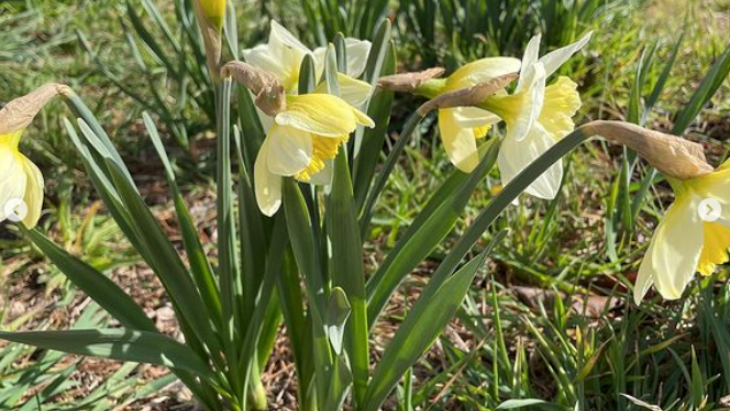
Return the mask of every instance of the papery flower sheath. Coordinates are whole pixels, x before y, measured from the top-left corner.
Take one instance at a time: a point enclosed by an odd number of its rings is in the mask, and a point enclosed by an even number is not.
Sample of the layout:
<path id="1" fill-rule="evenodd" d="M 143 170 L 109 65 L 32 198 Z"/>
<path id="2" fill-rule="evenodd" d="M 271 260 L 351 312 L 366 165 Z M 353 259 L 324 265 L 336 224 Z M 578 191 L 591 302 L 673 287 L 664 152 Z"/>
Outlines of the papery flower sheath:
<path id="1" fill-rule="evenodd" d="M 638 305 L 653 284 L 665 299 L 678 299 L 696 272 L 706 276 L 711 275 L 718 265 L 728 262 L 728 251 L 730 247 L 730 161 L 726 161 L 721 167 L 709 174 L 686 180 L 668 178 L 676 197 L 657 227 L 641 265 L 634 291 L 635 300 Z M 700 202 L 705 199 L 714 199 L 721 205 L 721 214 L 716 221 L 706 221 L 701 218 Z"/>
<path id="2" fill-rule="evenodd" d="M 323 73 L 326 48 L 322 46 L 312 51 L 298 40 L 295 36 L 274 20 L 272 21 L 268 43 L 259 45 L 251 49 L 244 50 L 243 55 L 246 62 L 277 77 L 284 87 L 288 94 L 297 94 L 301 63 L 306 55 L 311 55 L 315 64 L 315 75 L 319 79 Z M 347 62 L 346 72 L 338 75 L 341 97 L 351 105 L 357 107 L 361 106 L 368 98 L 372 88 L 368 83 L 356 79 L 364 72 L 371 46 L 371 42 L 347 38 L 345 43 Z"/>
<path id="3" fill-rule="evenodd" d="M 374 127 L 373 120 L 338 97 L 326 94 L 308 94 L 303 96 L 286 96 L 286 109 L 275 116 L 273 125 L 269 130 L 257 156 L 254 168 L 254 178 L 257 203 L 263 214 L 270 216 L 276 213 L 281 204 L 281 186 L 283 177 L 293 177 L 300 181 L 325 185 L 330 183 L 331 179 L 332 166 L 327 164 L 337 155 L 340 145 L 348 140 L 350 134 L 360 125 Z"/>
<path id="4" fill-rule="evenodd" d="M 0 221 L 7 219 L 5 207 L 8 202 L 14 199 L 23 200 L 27 206 L 27 213 L 22 221 L 26 227 L 31 228 L 36 226 L 40 218 L 43 202 L 44 178 L 38 167 L 19 151 L 19 144 L 25 130 L 30 124 L 35 116 L 51 98 L 58 94 L 60 87 L 66 87 L 56 84 L 47 84 L 27 95 L 16 99 L 8 103 L 0 112 Z"/>
<path id="5" fill-rule="evenodd" d="M 567 77 L 559 77 L 554 84 L 546 87 L 546 79 L 551 75 L 574 54 L 585 46 L 590 38 L 591 32 L 579 41 L 538 58 L 540 39 L 539 35 L 532 38 L 527 47 L 523 57 L 518 84 L 513 94 L 507 95 L 496 95 L 487 99 L 483 107 L 498 115 L 507 123 L 507 133 L 500 149 L 498 164 L 504 185 L 508 183 L 527 166 L 575 128 L 572 118 L 580 107 L 581 103 L 576 84 Z M 556 196 L 563 174 L 562 162 L 559 161 L 536 180 L 525 192 L 540 198 L 551 199 Z"/>

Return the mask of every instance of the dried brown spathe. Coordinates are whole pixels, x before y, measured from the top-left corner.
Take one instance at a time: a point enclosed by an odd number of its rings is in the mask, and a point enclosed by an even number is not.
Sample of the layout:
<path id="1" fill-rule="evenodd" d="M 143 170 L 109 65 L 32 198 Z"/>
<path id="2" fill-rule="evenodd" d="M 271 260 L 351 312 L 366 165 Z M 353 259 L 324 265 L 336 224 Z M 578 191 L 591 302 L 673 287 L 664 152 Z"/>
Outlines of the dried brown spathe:
<path id="1" fill-rule="evenodd" d="M 707 163 L 702 145 L 684 139 L 680 137 L 666 134 L 657 131 L 649 130 L 633 124 L 614 121 L 595 121 L 580 127 L 587 133 L 600 136 L 606 139 L 626 146 L 634 150 L 643 158 L 666 176 L 682 180 L 692 179 L 706 175 L 713 171 L 713 167 Z"/>
<path id="2" fill-rule="evenodd" d="M 397 92 L 411 93 L 423 85 L 430 80 L 441 77 L 445 73 L 445 69 L 440 67 L 435 67 L 419 72 L 398 74 L 381 77 L 378 81 L 378 87 L 387 90 Z"/>
<path id="3" fill-rule="evenodd" d="M 418 110 L 419 115 L 423 116 L 427 115 L 430 111 L 437 109 L 472 106 L 477 106 L 482 103 L 489 97 L 493 95 L 498 91 L 504 88 L 518 77 L 518 73 L 511 73 L 506 75 L 494 78 L 486 82 L 480 83 L 472 87 L 445 93 L 434 98 L 423 104 Z"/>
<path id="4" fill-rule="evenodd" d="M 19 131 L 28 127 L 38 112 L 54 97 L 59 94 L 69 94 L 71 91 L 67 86 L 55 83 L 49 83 L 40 87 L 34 91 L 24 96 L 15 99 L 8 103 L 0 112 L 0 135 L 13 133 Z"/>
<path id="5" fill-rule="evenodd" d="M 221 77 L 231 77 L 242 84 L 252 92 L 256 97 L 256 105 L 265 113 L 269 116 L 274 117 L 286 108 L 286 99 L 284 87 L 277 78 L 273 75 L 241 61 L 233 61 L 224 65 L 221 71 Z"/>

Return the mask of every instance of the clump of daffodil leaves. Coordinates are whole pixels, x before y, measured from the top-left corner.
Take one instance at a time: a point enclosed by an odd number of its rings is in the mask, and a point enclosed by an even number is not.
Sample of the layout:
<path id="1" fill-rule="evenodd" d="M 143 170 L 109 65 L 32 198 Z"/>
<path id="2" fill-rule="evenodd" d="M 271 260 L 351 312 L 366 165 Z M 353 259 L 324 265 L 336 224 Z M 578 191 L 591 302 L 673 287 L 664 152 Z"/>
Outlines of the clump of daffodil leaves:
<path id="1" fill-rule="evenodd" d="M 311 339 L 308 356 L 296 359 L 304 369 L 325 364 L 309 386 L 301 386 L 302 409 L 318 409 L 318 400 L 329 409 L 341 409 L 351 385 L 357 410 L 377 410 L 403 375 L 391 375 L 391 387 L 372 389 L 381 367 L 369 375 L 368 302 L 360 230 L 346 148 L 353 132 L 379 126 L 367 107 L 373 95 L 382 91 L 408 92 L 429 99 L 413 116 L 423 116 L 435 108 L 443 148 L 457 171 L 468 175 L 472 190 L 484 175 L 485 147 L 500 147 L 495 160 L 506 188 L 519 187 L 504 207 L 523 192 L 541 199 L 555 199 L 564 175 L 561 160 L 540 163 L 551 151 L 576 135 L 585 139 L 595 134 L 633 149 L 665 176 L 675 194 L 675 201 L 657 227 L 640 267 L 634 295 L 637 305 L 653 285 L 667 299 L 679 298 L 696 272 L 709 276 L 716 266 L 727 262 L 730 245 L 730 161 L 715 169 L 706 162 L 701 146 L 683 139 L 619 122 L 593 122 L 576 128 L 573 118 L 582 105 L 577 84 L 564 75 L 550 80 L 560 67 L 589 43 L 591 33 L 572 44 L 540 56 L 540 35 L 531 38 L 522 57 L 489 57 L 468 63 L 442 79 L 443 69 L 393 75 L 379 80 L 377 90 L 362 79 L 374 44 L 349 37 L 340 43 L 346 52 L 339 72 L 327 65 L 328 48 L 309 49 L 279 23 L 272 21 L 268 42 L 242 51 L 244 61 L 222 62 L 222 33 L 227 8 L 225 0 L 196 0 L 194 4 L 204 42 L 207 64 L 217 88 L 219 120 L 218 154 L 229 155 L 230 91 L 234 81 L 244 86 L 243 97 L 253 97 L 258 117 L 266 135 L 254 155 L 251 202 L 251 213 L 242 213 L 239 222 L 232 222 L 233 208 L 222 190 L 231 190 L 230 158 L 219 160 L 219 217 L 227 226 L 218 228 L 231 237 L 219 249 L 218 269 L 214 271 L 197 237 L 183 245 L 199 252 L 191 254 L 190 275 L 171 244 L 171 254 L 141 253 L 154 270 L 180 269 L 183 274 L 164 284 L 168 292 L 197 299 L 214 320 L 200 320 L 184 301 L 172 301 L 181 319 L 200 326 L 180 329 L 195 340 L 184 346 L 156 334 L 143 313 L 125 318 L 139 327 L 128 333 L 114 334 L 115 342 L 146 338 L 174 349 L 142 360 L 170 366 L 208 409 L 246 409 L 249 377 L 257 372 L 255 339 L 263 330 L 237 330 L 236 325 L 262 324 L 275 284 L 268 276 L 290 268 L 294 290 L 280 287 L 282 305 L 301 293 L 298 272 L 303 273 L 307 292 L 288 315 L 300 315 L 304 305 L 314 307 L 306 316 L 310 330 L 289 330 Z M 4 205 L 12 199 L 23 199 L 30 210 L 22 224 L 32 230 L 41 218 L 44 179 L 37 167 L 18 150 L 21 137 L 35 115 L 55 94 L 70 99 L 72 94 L 66 86 L 50 84 L 8 103 L 0 112 L 0 221 L 5 220 Z M 98 156 L 83 152 L 88 163 L 102 157 L 105 166 L 92 169 L 108 191 L 105 199 L 120 216 L 137 244 L 144 243 L 146 231 L 131 214 L 146 209 L 133 184 L 107 137 L 104 143 L 89 139 Z M 336 96 L 323 79 L 309 94 L 298 94 L 302 63 L 309 59 L 313 62 L 313 78 L 337 79 Z M 246 295 L 238 257 L 244 255 L 262 263 L 263 269 L 245 280 L 258 281 L 262 294 Z M 311 190 L 309 202 L 286 196 L 303 194 L 296 182 L 338 189 L 324 206 L 316 202 L 319 191 Z M 272 228 L 260 237 L 264 252 L 254 256 L 252 244 L 237 244 L 236 230 L 261 229 Z M 715 221 L 702 221 L 697 207 L 704 198 L 715 198 L 724 208 Z M 360 356 L 349 356 L 350 339 L 342 337 L 356 321 L 364 341 Z M 321 257 L 332 268 L 360 264 L 357 278 L 344 277 L 341 272 L 313 272 Z M 79 110 L 82 133 L 91 134 L 89 111 Z M 456 273 L 448 272 L 436 293 L 453 286 Z M 353 251 L 331 237 L 348 238 L 356 250 L 336 257 L 337 250 Z M 128 360 L 125 350 L 111 350 L 106 357 Z M 181 225 L 187 235 L 197 233 L 188 217 Z M 473 278 L 467 276 L 461 290 L 464 297 Z M 489 129 L 503 122 L 504 136 Z M 132 298 L 117 296 L 119 301 L 136 306 Z M 325 223 L 309 216 L 326 212 Z M 109 279 L 100 274 L 108 291 L 114 288 Z M 499 145 L 485 144 L 490 137 L 502 139 Z M 33 229 L 30 237 L 48 247 Z M 155 246 L 167 241 L 164 234 L 155 238 Z M 254 344 L 249 351 L 238 351 L 243 343 Z M 186 364 L 178 368 L 167 354 Z M 333 285 L 329 276 L 346 279 Z M 308 397 L 313 390 L 320 396 L 313 401 Z M 454 313 L 463 300 L 453 301 Z M 465 265 L 476 271 L 475 260 Z M 240 179 L 248 181 L 245 166 Z M 184 207 L 181 201 L 176 201 L 176 211 Z M 1 333 L 11 341 L 11 333 Z"/>

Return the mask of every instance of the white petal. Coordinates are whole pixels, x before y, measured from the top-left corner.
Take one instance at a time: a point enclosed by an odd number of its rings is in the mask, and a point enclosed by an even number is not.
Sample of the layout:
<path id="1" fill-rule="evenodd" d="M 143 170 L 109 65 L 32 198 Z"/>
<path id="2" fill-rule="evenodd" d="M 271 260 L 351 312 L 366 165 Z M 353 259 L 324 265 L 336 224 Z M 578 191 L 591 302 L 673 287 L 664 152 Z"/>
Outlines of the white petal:
<path id="1" fill-rule="evenodd" d="M 463 127 L 456 122 L 454 116 L 454 109 L 441 109 L 438 116 L 439 128 L 444 148 L 451 161 L 456 167 L 469 174 L 479 163 L 479 157 L 473 128 L 467 128 Z"/>
<path id="2" fill-rule="evenodd" d="M 525 87 L 520 93 L 524 95 L 520 111 L 507 131 L 507 137 L 515 139 L 517 141 L 522 141 L 527 135 L 539 117 L 544 103 L 546 84 L 546 78 L 544 69 L 541 63 L 537 63 L 533 65 L 534 74 L 530 84 Z"/>
<path id="3" fill-rule="evenodd" d="M 639 277 L 643 282 L 635 290 L 635 300 L 640 301 L 649 282 L 653 281 L 657 289 L 665 299 L 676 299 L 680 298 L 685 288 L 696 272 L 703 245 L 703 225 L 697 210 L 698 201 L 691 195 L 684 198 L 679 198 L 668 210 L 664 218 L 656 229 L 649 248 L 639 269 Z"/>
<path id="4" fill-rule="evenodd" d="M 545 67 L 546 74 L 548 77 L 554 73 L 571 57 L 588 43 L 592 35 L 592 31 L 578 41 L 569 45 L 551 52 L 542 57 L 539 61 L 543 63 Z"/>
<path id="5" fill-rule="evenodd" d="M 43 206 L 44 190 L 44 179 L 42 174 L 38 167 L 28 159 L 23 156 L 20 161 L 21 161 L 25 175 L 27 175 L 25 192 L 23 198 L 27 206 L 27 214 L 23 221 L 26 227 L 30 229 L 34 228 L 37 224 L 40 218 Z"/>
<path id="6" fill-rule="evenodd" d="M 528 166 L 556 143 L 538 122 L 523 141 L 518 141 L 512 138 L 506 137 L 501 145 L 498 157 L 498 163 L 503 184 L 507 184 Z M 563 174 L 562 161 L 558 161 L 540 176 L 527 188 L 525 192 L 536 197 L 546 199 L 554 199 L 558 192 Z"/>
<path id="7" fill-rule="evenodd" d="M 338 78 L 340 93 L 340 97 L 350 105 L 356 108 L 362 107 L 370 97 L 373 89 L 369 83 L 355 79 L 342 73 L 338 73 Z M 327 83 L 322 82 L 314 90 L 315 93 L 327 94 Z"/>
<path id="8" fill-rule="evenodd" d="M 532 37 L 527 46 L 523 55 L 519 80 L 515 92 L 518 92 L 531 83 L 535 73 L 534 64 L 538 62 L 540 44 L 541 40 L 541 33 Z"/>
<path id="9" fill-rule="evenodd" d="M 271 128 L 275 125 L 275 122 L 274 118 L 269 116 L 262 111 L 257 107 L 256 106 L 256 111 L 257 113 L 263 129 L 265 133 L 268 133 Z"/>
<path id="10" fill-rule="evenodd" d="M 282 176 L 292 176 L 299 173 L 307 167 L 311 161 L 313 148 L 312 144 L 312 140 L 309 134 L 294 128 L 288 127 L 273 127 L 268 134 L 266 138 L 268 142 L 267 164 L 269 172 Z"/>
<path id="11" fill-rule="evenodd" d="M 270 172 L 267 165 L 268 147 L 268 139 L 266 139 L 262 145 L 258 154 L 254 167 L 254 182 L 256 198 L 258 206 L 262 213 L 267 216 L 272 216 L 277 212 L 281 205 L 281 195 L 282 177 L 281 177 Z"/>
<path id="12" fill-rule="evenodd" d="M 475 128 L 499 123 L 502 120 L 498 116 L 485 110 L 474 107 L 459 107 L 454 109 L 453 113 L 454 119 L 458 124 L 464 127 Z"/>
<path id="13" fill-rule="evenodd" d="M 274 54 L 270 45 L 266 45 L 262 44 L 257 46 L 252 49 L 247 49 L 243 51 L 243 56 L 245 61 L 250 64 L 277 77 L 280 81 L 284 82 L 292 74 L 288 68 L 283 66 L 280 60 L 279 54 Z"/>
<path id="14" fill-rule="evenodd" d="M 365 70 L 371 47 L 371 43 L 368 41 L 364 41 L 351 38 L 346 38 L 345 43 L 347 62 L 347 75 L 355 78 L 359 78 Z"/>
<path id="15" fill-rule="evenodd" d="M 272 20 L 269 40 L 269 44 L 275 48 L 284 46 L 298 51 L 303 54 L 311 53 L 311 50 L 307 47 L 290 32 L 280 24 L 274 20 Z"/>
<path id="16" fill-rule="evenodd" d="M 447 88 L 450 90 L 455 90 L 472 87 L 480 83 L 489 81 L 497 77 L 512 73 L 516 73 L 520 70 L 521 62 L 517 59 L 509 57 L 491 57 L 477 60 L 461 67 L 453 73 L 447 79 Z"/>
<path id="17" fill-rule="evenodd" d="M 0 221 L 4 221 L 7 217 L 4 209 L 7 202 L 12 199 L 23 199 L 25 195 L 25 191 L 27 186 L 27 176 L 24 170 L 19 154 L 0 145 Z"/>

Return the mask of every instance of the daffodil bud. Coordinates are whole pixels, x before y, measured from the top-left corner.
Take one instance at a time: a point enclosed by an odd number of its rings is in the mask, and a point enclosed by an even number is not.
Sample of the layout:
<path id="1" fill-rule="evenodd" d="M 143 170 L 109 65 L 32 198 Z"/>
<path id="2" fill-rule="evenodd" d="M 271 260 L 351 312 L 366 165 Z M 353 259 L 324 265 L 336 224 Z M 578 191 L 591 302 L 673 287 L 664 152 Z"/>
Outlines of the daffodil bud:
<path id="1" fill-rule="evenodd" d="M 242 84 L 252 92 L 256 97 L 256 106 L 269 116 L 274 117 L 286 108 L 286 96 L 284 88 L 280 81 L 273 75 L 241 61 L 232 61 L 223 66 L 221 70 L 221 76 L 226 77 L 230 77 Z"/>
<path id="2" fill-rule="evenodd" d="M 431 80 L 439 78 L 445 73 L 445 69 L 440 67 L 432 68 L 420 72 L 404 73 L 381 77 L 378 81 L 378 87 L 389 91 L 409 93 L 416 93 L 418 89 L 422 87 Z"/>
<path id="3" fill-rule="evenodd" d="M 221 59 L 222 39 L 221 34 L 226 5 L 226 0 L 194 0 L 194 4 L 196 13 L 203 38 L 208 67 L 212 76 L 217 79 Z"/>
<path id="4" fill-rule="evenodd" d="M 588 133 L 601 136 L 608 140 L 624 145 L 632 149 L 658 170 L 666 176 L 680 180 L 689 180 L 704 176 L 713 172 L 714 168 L 707 162 L 702 145 L 684 139 L 676 136 L 666 134 L 656 131 L 646 129 L 636 125 L 617 121 L 594 121 L 582 127 Z"/>
<path id="5" fill-rule="evenodd" d="M 494 78 L 471 87 L 441 94 L 424 103 L 418 110 L 419 115 L 424 116 L 428 114 L 431 110 L 439 109 L 461 107 L 476 107 L 482 103 L 489 97 L 493 95 L 498 91 L 504 88 L 512 82 L 518 77 L 517 73 L 512 73 Z"/>

